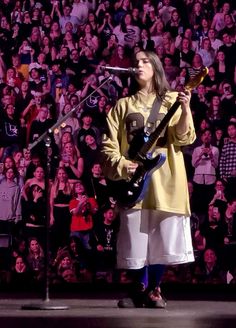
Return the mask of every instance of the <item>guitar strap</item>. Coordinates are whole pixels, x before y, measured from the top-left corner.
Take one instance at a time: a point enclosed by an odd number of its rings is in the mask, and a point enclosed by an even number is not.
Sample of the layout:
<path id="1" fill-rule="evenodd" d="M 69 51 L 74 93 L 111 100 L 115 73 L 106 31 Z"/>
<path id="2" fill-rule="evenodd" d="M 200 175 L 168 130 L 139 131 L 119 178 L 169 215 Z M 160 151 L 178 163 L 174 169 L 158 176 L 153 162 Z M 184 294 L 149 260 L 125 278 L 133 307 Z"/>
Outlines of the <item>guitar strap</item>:
<path id="1" fill-rule="evenodd" d="M 155 127 L 155 124 L 157 120 L 161 105 L 161 101 L 159 97 L 156 97 L 153 103 L 152 108 L 151 110 L 148 118 L 144 128 L 144 132 L 147 139 L 153 131 Z"/>

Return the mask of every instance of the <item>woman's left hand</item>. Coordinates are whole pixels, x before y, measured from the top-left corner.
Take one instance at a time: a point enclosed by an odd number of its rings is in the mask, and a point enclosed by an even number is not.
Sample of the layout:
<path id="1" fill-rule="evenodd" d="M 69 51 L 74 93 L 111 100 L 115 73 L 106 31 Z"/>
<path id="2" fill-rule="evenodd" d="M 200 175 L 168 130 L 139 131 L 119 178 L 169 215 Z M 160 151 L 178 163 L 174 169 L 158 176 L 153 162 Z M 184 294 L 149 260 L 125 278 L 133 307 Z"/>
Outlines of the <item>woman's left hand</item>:
<path id="1" fill-rule="evenodd" d="M 181 107 L 183 112 L 187 112 L 190 108 L 190 106 L 191 92 L 187 90 L 183 92 L 179 92 L 178 94 L 177 101 L 179 101 L 181 103 Z"/>

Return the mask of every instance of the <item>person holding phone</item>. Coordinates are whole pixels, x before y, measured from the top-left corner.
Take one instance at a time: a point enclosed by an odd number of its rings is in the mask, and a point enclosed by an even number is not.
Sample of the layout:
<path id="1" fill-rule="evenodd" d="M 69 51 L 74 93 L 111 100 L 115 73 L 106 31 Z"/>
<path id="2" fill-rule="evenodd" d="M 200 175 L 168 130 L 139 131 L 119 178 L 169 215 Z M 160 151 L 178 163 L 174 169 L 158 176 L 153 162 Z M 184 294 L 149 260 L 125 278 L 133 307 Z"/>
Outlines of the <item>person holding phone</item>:
<path id="1" fill-rule="evenodd" d="M 206 212 L 208 205 L 212 199 L 214 194 L 214 186 L 216 179 L 216 170 L 218 166 L 219 158 L 219 149 L 211 144 L 212 134 L 210 129 L 206 129 L 201 132 L 201 139 L 202 145 L 194 148 L 192 156 L 192 165 L 194 169 L 194 174 L 193 178 L 194 184 L 194 196 L 196 200 L 197 198 L 199 203 L 198 212 L 202 213 Z"/>
<path id="2" fill-rule="evenodd" d="M 71 220 L 70 233 L 70 237 L 77 237 L 80 241 L 84 251 L 89 255 L 92 249 L 90 242 L 91 237 L 92 233 L 92 229 L 94 225 L 94 216 L 98 210 L 98 206 L 96 200 L 92 197 L 88 197 L 84 183 L 80 180 L 76 180 L 78 181 L 74 184 L 73 191 L 73 195 L 74 195 L 72 199 L 69 203 L 69 209 L 72 216 Z"/>
<path id="3" fill-rule="evenodd" d="M 67 175 L 69 180 L 69 183 L 74 183 L 79 179 L 81 178 L 84 172 L 84 160 L 81 155 L 74 143 L 70 141 L 71 142 L 66 142 L 64 146 L 63 147 L 61 154 L 61 159 L 59 163 L 59 167 L 61 168 L 61 167 L 65 169 Z"/>

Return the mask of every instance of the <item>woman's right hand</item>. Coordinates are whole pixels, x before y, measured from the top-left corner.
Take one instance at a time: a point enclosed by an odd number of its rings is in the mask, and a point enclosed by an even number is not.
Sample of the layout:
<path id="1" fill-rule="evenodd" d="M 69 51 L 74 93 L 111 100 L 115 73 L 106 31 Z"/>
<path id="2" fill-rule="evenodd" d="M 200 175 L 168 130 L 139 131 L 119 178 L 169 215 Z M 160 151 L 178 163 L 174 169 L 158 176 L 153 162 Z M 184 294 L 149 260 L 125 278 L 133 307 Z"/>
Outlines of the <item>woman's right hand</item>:
<path id="1" fill-rule="evenodd" d="M 135 172 L 138 166 L 138 163 L 132 162 L 130 161 L 129 163 L 128 161 L 127 170 L 128 175 L 133 175 Z"/>

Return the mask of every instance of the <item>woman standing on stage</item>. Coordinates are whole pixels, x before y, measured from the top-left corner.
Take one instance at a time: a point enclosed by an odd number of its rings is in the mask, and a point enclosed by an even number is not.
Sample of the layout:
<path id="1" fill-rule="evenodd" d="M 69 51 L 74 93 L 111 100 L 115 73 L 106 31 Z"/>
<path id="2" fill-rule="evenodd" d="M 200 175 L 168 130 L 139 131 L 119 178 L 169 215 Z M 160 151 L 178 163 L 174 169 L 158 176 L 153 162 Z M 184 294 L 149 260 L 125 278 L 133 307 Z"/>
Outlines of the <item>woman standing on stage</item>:
<path id="1" fill-rule="evenodd" d="M 120 208 L 120 228 L 117 246 L 117 264 L 120 269 L 132 269 L 139 283 L 131 298 L 119 300 L 118 307 L 147 307 L 164 308 L 166 303 L 161 294 L 159 285 L 166 265 L 185 263 L 194 261 L 189 220 L 190 212 L 186 173 L 181 147 L 192 143 L 195 139 L 195 132 L 190 107 L 190 92 L 171 92 L 165 76 L 163 66 L 155 53 L 147 51 L 141 51 L 136 54 L 135 65 L 137 72 L 135 77 L 138 84 L 138 90 L 134 95 L 118 100 L 117 104 L 108 114 L 108 123 L 109 133 L 104 137 L 102 152 L 104 174 L 112 180 L 127 179 L 133 175 L 138 165 L 127 156 L 131 141 L 137 131 L 143 131 L 155 99 L 157 98 L 159 103 L 159 112 L 153 123 L 155 128 L 176 100 L 180 101 L 180 105 L 154 146 L 154 155 L 161 153 L 165 154 L 166 160 L 162 166 L 152 174 L 150 183 L 142 201 L 129 210 Z"/>

